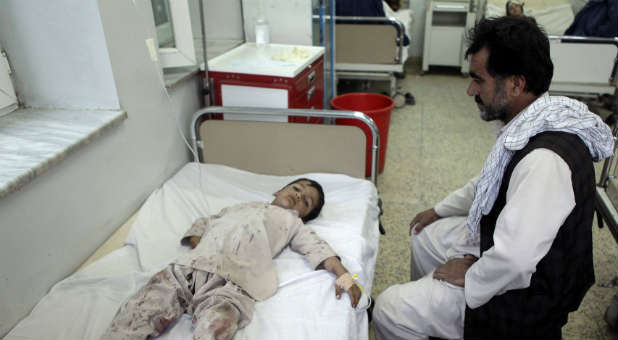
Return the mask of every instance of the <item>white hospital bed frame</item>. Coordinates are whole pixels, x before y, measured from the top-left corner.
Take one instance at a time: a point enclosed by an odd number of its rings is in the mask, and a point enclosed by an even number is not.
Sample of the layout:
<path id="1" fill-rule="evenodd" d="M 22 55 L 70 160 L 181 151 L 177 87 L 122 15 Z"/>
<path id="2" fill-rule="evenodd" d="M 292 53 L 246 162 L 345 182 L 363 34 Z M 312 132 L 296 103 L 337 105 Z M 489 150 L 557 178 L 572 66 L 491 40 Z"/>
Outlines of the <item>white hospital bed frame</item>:
<path id="1" fill-rule="evenodd" d="M 616 87 L 616 74 L 618 62 L 618 37 L 608 38 L 549 35 L 550 45 L 550 51 L 554 65 L 554 75 L 549 91 L 556 94 L 561 94 L 569 96 L 588 97 L 607 94 L 611 95 L 615 93 Z M 611 55 L 598 53 L 600 49 L 610 50 L 612 45 L 615 49 Z"/>
<path id="2" fill-rule="evenodd" d="M 295 174 L 305 172 L 324 172 L 345 173 L 364 178 L 362 166 L 351 173 L 347 170 L 349 160 L 340 153 L 336 158 L 327 158 L 325 163 L 319 163 L 315 156 L 324 156 L 327 150 L 331 151 L 346 144 L 361 142 L 364 146 L 365 138 L 361 129 L 351 126 L 333 125 L 335 119 L 341 118 L 358 120 L 367 126 L 372 133 L 371 150 L 362 151 L 354 162 L 358 165 L 358 161 L 365 162 L 364 154 L 371 152 L 372 159 L 370 180 L 377 186 L 377 175 L 380 140 L 378 128 L 374 121 L 364 113 L 351 111 L 233 107 L 209 107 L 197 111 L 193 116 L 191 127 L 191 141 L 196 152 L 194 161 L 222 164 L 254 172 L 281 175 Z M 264 123 L 263 118 L 273 116 L 299 116 L 324 118 L 324 124 Z M 285 159 L 278 158 L 279 170 L 272 167 L 272 155 L 280 152 L 277 146 L 299 150 Z M 242 121 L 212 120 L 214 114 L 231 114 L 243 116 Z M 300 129 L 316 130 L 314 134 L 305 136 L 300 140 L 294 136 Z M 238 137 L 224 126 L 238 126 L 242 129 L 236 133 L 251 134 Z M 334 133 L 328 140 L 323 125 L 325 125 Z M 247 164 L 247 155 L 251 155 L 252 164 Z M 208 129 L 207 124 L 216 124 L 216 128 Z M 210 138 L 215 133 L 217 142 Z M 252 121 L 251 126 L 246 125 L 248 120 Z M 284 130 L 290 130 L 290 135 Z M 245 154 L 239 157 L 241 151 Z M 294 144 L 297 140 L 301 143 Z"/>

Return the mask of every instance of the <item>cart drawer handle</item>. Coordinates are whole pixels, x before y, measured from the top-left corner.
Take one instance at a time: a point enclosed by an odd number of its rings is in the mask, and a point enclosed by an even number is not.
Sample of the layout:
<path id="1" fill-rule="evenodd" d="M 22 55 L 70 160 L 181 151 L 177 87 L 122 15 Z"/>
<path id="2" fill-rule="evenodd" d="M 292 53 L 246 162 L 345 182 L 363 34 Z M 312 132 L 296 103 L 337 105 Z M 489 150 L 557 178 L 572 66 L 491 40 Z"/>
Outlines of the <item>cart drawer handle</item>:
<path id="1" fill-rule="evenodd" d="M 307 80 L 308 78 L 308 85 L 312 84 L 315 79 L 316 72 L 315 70 L 313 71 L 309 74 Z"/>
<path id="2" fill-rule="evenodd" d="M 315 86 L 313 86 L 308 90 L 307 95 L 307 102 L 310 102 L 315 92 Z"/>

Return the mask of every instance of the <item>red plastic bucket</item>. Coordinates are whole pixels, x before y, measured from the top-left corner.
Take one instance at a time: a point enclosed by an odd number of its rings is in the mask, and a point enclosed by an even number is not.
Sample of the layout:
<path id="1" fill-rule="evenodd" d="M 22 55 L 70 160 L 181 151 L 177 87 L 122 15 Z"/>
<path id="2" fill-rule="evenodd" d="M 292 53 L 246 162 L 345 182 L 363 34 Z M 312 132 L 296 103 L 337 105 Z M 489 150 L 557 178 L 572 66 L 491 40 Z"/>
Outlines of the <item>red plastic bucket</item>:
<path id="1" fill-rule="evenodd" d="M 338 110 L 355 111 L 359 111 L 364 113 L 373 119 L 378 128 L 380 136 L 379 162 L 378 171 L 379 173 L 383 172 L 386 152 L 391 111 L 395 104 L 393 100 L 389 97 L 384 95 L 371 93 L 349 93 L 333 97 L 330 102 L 332 108 Z M 351 125 L 360 127 L 364 132 L 366 136 L 366 148 L 367 152 L 366 163 L 366 176 L 369 177 L 371 173 L 372 156 L 371 151 L 372 144 L 371 131 L 365 124 L 360 121 L 353 119 L 337 119 L 335 124 L 342 125 Z"/>

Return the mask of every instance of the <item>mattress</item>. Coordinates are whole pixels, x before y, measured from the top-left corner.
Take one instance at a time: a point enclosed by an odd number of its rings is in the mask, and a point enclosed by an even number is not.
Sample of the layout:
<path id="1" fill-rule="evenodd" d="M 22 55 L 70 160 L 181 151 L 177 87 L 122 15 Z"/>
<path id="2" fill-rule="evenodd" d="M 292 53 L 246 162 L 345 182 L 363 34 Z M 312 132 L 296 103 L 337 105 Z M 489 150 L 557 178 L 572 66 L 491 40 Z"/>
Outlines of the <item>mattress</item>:
<path id="1" fill-rule="evenodd" d="M 538 24 L 542 27 L 548 35 L 563 35 L 566 30 L 574 20 L 574 15 L 571 4 L 569 0 L 526 0 L 524 3 L 524 14 L 535 18 Z M 499 17 L 505 15 L 505 8 L 507 0 L 487 0 L 486 4 L 485 17 Z"/>
<path id="2" fill-rule="evenodd" d="M 412 9 L 400 9 L 397 11 L 392 10 L 388 4 L 384 1 L 382 1 L 384 10 L 386 17 L 389 17 L 397 19 L 403 23 L 406 36 L 410 39 L 410 44 L 403 47 L 402 54 L 402 64 L 408 59 L 410 46 L 412 46 L 412 34 L 413 14 L 414 14 Z"/>
<path id="3" fill-rule="evenodd" d="M 179 240 L 195 219 L 213 214 L 227 206 L 246 201 L 271 201 L 275 191 L 298 177 L 308 177 L 322 183 L 326 199 L 321 215 L 309 224 L 338 254 L 349 271 L 358 274 L 359 281 L 370 295 L 378 249 L 378 213 L 376 188 L 370 181 L 337 174 L 306 174 L 298 176 L 272 176 L 256 174 L 220 165 L 189 163 L 150 195 L 140 210 L 123 247 L 114 251 L 55 285 L 39 302 L 28 316 L 15 326 L 4 339 L 98 339 L 110 323 L 119 307 L 157 272 L 189 249 L 179 245 Z M 286 247 L 275 259 L 280 284 L 277 293 L 272 297 L 256 304 L 252 322 L 246 327 L 238 331 L 234 339 L 368 339 L 368 323 L 366 309 L 351 307 L 347 293 L 339 300 L 335 299 L 334 276 L 325 270 L 314 271 L 301 255 Z M 185 314 L 162 335 L 159 339 L 192 339 L 191 317 Z"/>

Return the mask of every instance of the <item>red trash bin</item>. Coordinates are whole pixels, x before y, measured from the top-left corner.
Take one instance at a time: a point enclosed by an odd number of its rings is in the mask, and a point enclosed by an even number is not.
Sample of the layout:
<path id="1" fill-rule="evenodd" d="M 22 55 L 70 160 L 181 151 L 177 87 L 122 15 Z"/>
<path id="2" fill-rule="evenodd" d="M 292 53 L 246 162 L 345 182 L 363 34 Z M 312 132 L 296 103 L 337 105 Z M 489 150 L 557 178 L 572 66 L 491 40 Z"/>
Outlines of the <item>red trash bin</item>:
<path id="1" fill-rule="evenodd" d="M 355 111 L 359 111 L 364 113 L 374 120 L 378 128 L 380 136 L 379 163 L 378 168 L 379 173 L 383 172 L 385 161 L 391 112 L 395 104 L 393 100 L 389 97 L 384 95 L 371 93 L 349 93 L 333 97 L 330 102 L 332 108 L 338 110 Z M 364 132 L 366 136 L 366 148 L 367 152 L 366 163 L 366 176 L 369 177 L 371 173 L 372 156 L 371 151 L 372 144 L 371 131 L 365 124 L 360 121 L 353 119 L 336 119 L 336 124 L 343 125 L 351 125 L 360 127 Z"/>

